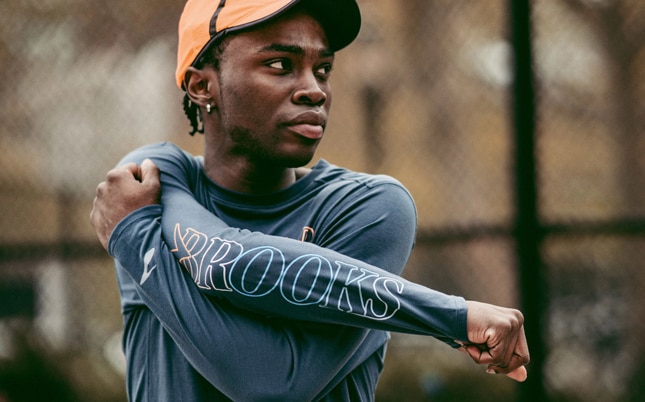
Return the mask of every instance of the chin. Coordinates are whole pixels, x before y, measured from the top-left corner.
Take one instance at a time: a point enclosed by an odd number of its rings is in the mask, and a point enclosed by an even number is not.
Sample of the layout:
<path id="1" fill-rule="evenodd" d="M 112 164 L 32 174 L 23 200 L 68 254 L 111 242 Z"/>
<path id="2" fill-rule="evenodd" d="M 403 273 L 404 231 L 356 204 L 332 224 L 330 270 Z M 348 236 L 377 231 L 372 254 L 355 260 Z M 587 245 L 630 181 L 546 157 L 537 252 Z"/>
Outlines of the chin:
<path id="1" fill-rule="evenodd" d="M 289 168 L 295 168 L 304 166 L 311 162 L 314 156 L 313 152 L 312 154 L 307 155 L 289 156 L 282 159 L 282 165 Z"/>
<path id="2" fill-rule="evenodd" d="M 273 168 L 297 168 L 302 167 L 310 163 L 314 155 L 313 153 L 305 154 L 302 153 L 298 154 L 288 154 L 282 153 L 280 154 L 274 154 L 270 155 L 266 154 L 261 156 L 256 155 L 255 157 L 249 158 L 249 161 L 260 166 L 264 166 Z"/>
<path id="3" fill-rule="evenodd" d="M 279 155 L 276 155 L 276 160 L 280 160 L 282 165 L 286 167 L 292 168 L 301 167 L 306 165 L 311 162 L 314 157 L 317 146 L 313 146 L 306 149 L 303 149 L 301 147 L 296 150 L 292 150 L 291 152 L 287 151 Z"/>

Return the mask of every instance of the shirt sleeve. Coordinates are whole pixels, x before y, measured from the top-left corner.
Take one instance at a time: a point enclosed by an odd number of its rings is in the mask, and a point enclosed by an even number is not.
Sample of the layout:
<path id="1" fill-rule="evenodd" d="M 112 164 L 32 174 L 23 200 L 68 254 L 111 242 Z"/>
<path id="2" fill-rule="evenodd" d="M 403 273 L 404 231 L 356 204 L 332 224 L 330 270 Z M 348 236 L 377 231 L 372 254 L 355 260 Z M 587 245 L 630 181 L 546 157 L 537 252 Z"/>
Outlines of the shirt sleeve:
<path id="1" fill-rule="evenodd" d="M 462 298 L 446 295 L 412 282 L 382 269 L 322 247 L 290 239 L 229 227 L 204 209 L 189 194 L 175 194 L 164 198 L 164 221 L 174 223 L 165 235 L 176 258 L 191 275 L 202 291 L 214 297 L 225 298 L 244 308 L 294 319 L 336 323 L 385 330 L 435 336 L 442 339 L 465 341 L 465 303 Z"/>
<path id="2" fill-rule="evenodd" d="M 433 336 L 453 346 L 454 340 L 467 341 L 465 301 L 460 297 L 450 296 L 407 280 L 389 271 L 324 247 L 291 239 L 230 227 L 197 202 L 190 190 L 189 175 L 180 158 L 164 155 L 153 159 L 162 171 L 163 236 L 175 257 L 192 277 L 199 290 L 217 299 L 224 299 L 245 310 L 290 319 L 331 323 Z M 386 198 L 378 205 L 370 205 L 369 200 L 361 204 L 373 210 L 392 209 L 396 204 Z M 142 274 L 140 264 L 129 264 L 125 267 L 136 277 Z M 331 242 L 352 244 L 353 238 L 335 239 L 330 235 Z M 370 247 L 363 237 L 358 243 Z M 132 159 L 140 163 L 141 154 Z"/>
<path id="3" fill-rule="evenodd" d="M 161 236 L 161 206 L 153 205 L 134 211 L 118 224 L 109 242 L 109 251 L 132 278 L 143 301 L 159 320 L 193 367 L 219 390 L 233 400 L 269 400 L 292 401 L 313 400 L 332 381 L 360 347 L 369 332 L 338 326 L 334 337 L 328 333 L 312 331 L 236 307 L 224 300 L 214 302 L 199 291 L 186 271 L 179 269 Z"/>

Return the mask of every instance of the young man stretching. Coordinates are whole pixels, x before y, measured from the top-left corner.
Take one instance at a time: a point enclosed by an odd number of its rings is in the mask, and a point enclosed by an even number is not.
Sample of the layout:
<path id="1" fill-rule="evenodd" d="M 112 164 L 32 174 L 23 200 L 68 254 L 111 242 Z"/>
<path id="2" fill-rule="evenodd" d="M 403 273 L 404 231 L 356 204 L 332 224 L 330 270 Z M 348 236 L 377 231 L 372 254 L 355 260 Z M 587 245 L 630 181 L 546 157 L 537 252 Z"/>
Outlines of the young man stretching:
<path id="1" fill-rule="evenodd" d="M 389 331 L 430 335 L 464 351 L 490 370 L 523 381 L 529 356 L 521 312 L 449 296 L 399 277 L 412 249 L 416 230 L 416 207 L 402 184 L 389 177 L 360 174 L 320 161 L 306 170 L 324 133 L 331 102 L 330 74 L 336 52 L 352 42 L 360 28 L 360 15 L 355 0 L 189 0 L 180 20 L 177 83 L 186 93 L 185 109 L 194 129 L 205 133 L 204 157 L 194 157 L 167 143 L 144 147 L 129 154 L 98 188 L 91 220 L 103 247 L 115 258 L 124 314 L 124 346 L 128 367 L 127 389 L 130 400 L 181 401 L 231 400 L 372 401 L 382 366 Z"/>

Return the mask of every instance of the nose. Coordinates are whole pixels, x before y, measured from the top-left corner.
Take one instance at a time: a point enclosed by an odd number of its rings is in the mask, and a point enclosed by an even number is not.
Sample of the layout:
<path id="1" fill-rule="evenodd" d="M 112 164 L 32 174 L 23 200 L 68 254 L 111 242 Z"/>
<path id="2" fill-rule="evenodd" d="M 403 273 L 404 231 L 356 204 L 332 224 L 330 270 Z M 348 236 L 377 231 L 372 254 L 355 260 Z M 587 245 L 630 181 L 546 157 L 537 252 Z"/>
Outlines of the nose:
<path id="1" fill-rule="evenodd" d="M 315 106 L 320 106 L 324 105 L 328 97 L 329 86 L 326 82 L 322 82 L 312 73 L 305 73 L 298 82 L 297 87 L 293 94 L 293 102 L 297 104 L 301 104 Z"/>

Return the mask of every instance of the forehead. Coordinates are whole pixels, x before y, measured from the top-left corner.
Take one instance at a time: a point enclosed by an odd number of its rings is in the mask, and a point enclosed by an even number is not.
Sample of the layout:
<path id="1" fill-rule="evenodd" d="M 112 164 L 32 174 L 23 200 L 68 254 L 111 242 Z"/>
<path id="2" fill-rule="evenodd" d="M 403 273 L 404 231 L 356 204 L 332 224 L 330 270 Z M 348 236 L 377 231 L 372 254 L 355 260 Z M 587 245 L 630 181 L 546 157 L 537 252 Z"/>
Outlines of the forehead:
<path id="1" fill-rule="evenodd" d="M 242 49 L 250 50 L 274 44 L 296 46 L 318 52 L 332 53 L 329 47 L 326 33 L 319 21 L 304 10 L 294 9 L 275 19 L 248 30 L 237 33 L 230 37 L 228 47 L 237 48 L 236 52 Z"/>

